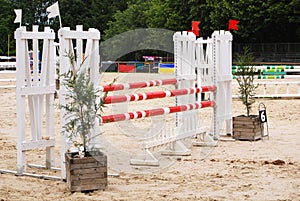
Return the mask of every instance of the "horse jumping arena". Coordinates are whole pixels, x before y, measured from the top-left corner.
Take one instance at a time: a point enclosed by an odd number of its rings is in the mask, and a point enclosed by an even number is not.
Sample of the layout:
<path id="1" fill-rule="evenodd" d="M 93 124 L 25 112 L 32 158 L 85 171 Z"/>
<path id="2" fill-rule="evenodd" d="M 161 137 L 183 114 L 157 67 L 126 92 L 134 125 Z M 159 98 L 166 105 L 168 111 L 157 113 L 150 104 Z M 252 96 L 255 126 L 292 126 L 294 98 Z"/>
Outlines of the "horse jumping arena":
<path id="1" fill-rule="evenodd" d="M 176 165 L 160 174 L 141 176 L 123 175 L 121 172 L 121 178 L 111 178 L 112 186 L 116 184 L 115 189 L 111 188 L 101 194 L 105 199 L 125 197 L 127 200 L 139 195 L 142 201 L 148 198 L 161 199 L 166 196 L 171 199 L 176 198 L 188 199 L 213 198 L 218 199 L 233 198 L 237 199 L 246 197 L 257 198 L 268 196 L 275 199 L 279 199 L 284 197 L 295 198 L 299 195 L 296 190 L 299 185 L 299 158 L 297 154 L 297 144 L 288 145 L 289 140 L 299 139 L 293 129 L 284 127 L 289 134 L 282 140 L 282 132 L 276 131 L 275 125 L 280 127 L 286 126 L 284 115 L 290 117 L 290 123 L 299 121 L 299 116 L 293 112 L 300 105 L 286 104 L 286 110 L 281 113 L 270 113 L 269 118 L 281 120 L 279 123 L 273 122 L 270 126 L 274 134 L 272 143 L 266 142 L 255 142 L 256 146 L 247 142 L 223 143 L 206 159 L 199 152 L 199 148 L 187 149 L 184 139 L 193 140 L 197 133 L 205 133 L 200 142 L 213 142 L 214 137 L 218 138 L 220 133 L 214 131 L 224 127 L 220 125 L 214 126 L 214 115 L 218 116 L 215 108 L 220 104 L 215 93 L 225 89 L 212 82 L 213 72 L 208 75 L 209 79 L 198 79 L 191 71 L 185 74 L 185 78 L 189 78 L 188 83 L 182 83 L 184 76 L 175 75 L 176 79 L 168 75 L 138 74 L 102 74 L 97 82 L 101 87 L 115 78 L 121 83 L 138 83 L 136 88 L 131 88 L 129 84 L 122 84 L 124 90 L 110 92 L 107 101 L 107 107 L 102 115 L 102 124 L 100 128 L 102 135 L 100 140 L 111 145 L 104 148 L 112 151 L 111 158 L 123 157 L 117 161 L 111 160 L 112 166 L 116 165 L 118 170 L 123 170 L 118 165 L 118 161 L 123 167 L 126 161 L 133 164 L 133 168 L 138 168 L 142 165 L 163 166 L 170 156 L 159 156 L 164 152 L 169 155 L 175 154 L 175 161 Z M 18 174 L 31 175 L 47 178 L 46 174 L 54 171 L 58 178 L 64 177 L 55 167 L 54 161 L 61 161 L 60 153 L 65 149 L 64 140 L 60 132 L 60 112 L 57 108 L 53 108 L 53 127 L 42 126 L 33 128 L 29 122 L 31 110 L 27 108 L 24 113 L 27 120 L 22 126 L 25 130 L 26 143 L 21 144 L 22 152 L 27 152 L 26 165 L 22 160 L 17 167 L 24 171 Z M 6 151 L 10 157 L 15 158 L 0 169 L 15 169 L 17 160 L 15 144 L 10 133 L 15 133 L 18 125 L 10 122 L 19 115 L 15 113 L 18 102 L 11 101 L 5 109 L 3 114 L 7 117 L 2 122 L 3 127 L 1 141 L 7 141 L 9 148 L 3 150 L 2 157 Z M 76 199 L 76 195 L 64 195 L 63 184 L 58 183 L 58 187 L 53 187 L 57 194 L 52 196 L 58 198 L 63 196 Z M 47 160 L 46 165 L 53 171 L 45 170 L 36 170 L 33 165 L 27 166 L 29 162 L 40 163 Z M 54 132 L 53 138 L 44 134 L 31 137 L 31 129 L 40 129 L 44 131 Z M 25 100 L 26 104 L 35 103 L 44 109 L 48 107 L 36 103 L 47 103 L 47 95 L 40 101 L 39 97 L 31 100 Z M 4 95 L 11 100 L 17 96 L 12 89 L 1 89 Z M 19 97 L 39 95 L 40 90 L 32 91 L 24 89 Z M 230 115 L 240 113 L 241 103 L 233 101 L 233 111 L 229 110 Z M 207 91 L 209 100 L 199 100 L 200 96 L 195 95 L 202 90 Z M 274 104 L 276 100 L 268 100 L 268 111 L 276 111 Z M 54 87 L 46 87 L 41 91 L 45 94 L 54 94 Z M 284 184 L 291 185 L 290 190 L 282 190 L 280 195 L 275 193 Z M 285 160 L 285 164 L 279 168 L 272 163 L 277 159 Z M 272 182 L 268 185 L 269 180 L 260 178 L 264 173 L 273 178 Z M 178 64 L 189 65 L 182 55 Z M 188 85 L 197 81 L 202 82 L 198 88 Z M 232 190 L 223 191 L 228 189 L 240 187 L 243 193 Z M 150 80 L 156 80 L 157 86 L 146 87 L 141 86 L 152 86 Z M 166 182 L 171 186 L 167 189 L 162 189 Z M 167 80 L 171 85 L 164 85 L 162 80 Z M 37 114 L 34 122 L 38 122 L 39 113 L 31 112 Z M 121 187 L 126 179 L 128 187 Z M 225 129 L 227 117 L 218 117 L 225 121 Z M 38 182 L 42 189 L 45 190 L 44 184 Z M 7 181 L 10 176 L 4 176 L 3 181 Z M 275 177 L 277 173 L 281 173 L 281 178 Z M 196 122 L 186 126 L 185 122 Z M 204 60 L 203 64 L 213 65 Z M 138 184 L 143 184 L 138 188 L 133 187 Z M 148 190 L 142 187 L 143 185 L 148 185 Z M 48 118 L 44 117 L 42 122 L 46 122 Z M 221 182 L 224 187 L 218 189 Z M 10 80 L 11 75 L 4 75 Z M 92 196 L 101 195 L 96 192 Z M 26 196 L 34 196 L 31 192 Z M 133 122 L 125 119 L 135 119 Z M 283 178 L 289 178 L 287 183 Z M 177 192 L 176 188 L 180 189 L 181 193 Z M 197 48 L 201 45 L 200 39 Z M 201 105 L 202 102 L 203 109 L 199 109 Z M 145 79 L 150 81 L 145 84 Z M 42 147 L 48 147 L 45 151 Z M 158 148 L 161 152 L 155 152 Z M 270 152 L 264 152 L 267 148 Z M 130 189 L 136 189 L 134 193 Z M 185 121 L 186 117 L 191 119 Z M 225 134 L 229 131 L 227 127 Z M 102 87 L 104 92 L 106 87 Z M 57 104 L 58 100 L 53 100 Z M 236 170 L 240 174 L 235 174 Z M 137 162 L 139 166 L 135 166 Z M 251 187 L 249 191 L 249 183 Z M 274 193 L 270 195 L 270 191 Z"/>

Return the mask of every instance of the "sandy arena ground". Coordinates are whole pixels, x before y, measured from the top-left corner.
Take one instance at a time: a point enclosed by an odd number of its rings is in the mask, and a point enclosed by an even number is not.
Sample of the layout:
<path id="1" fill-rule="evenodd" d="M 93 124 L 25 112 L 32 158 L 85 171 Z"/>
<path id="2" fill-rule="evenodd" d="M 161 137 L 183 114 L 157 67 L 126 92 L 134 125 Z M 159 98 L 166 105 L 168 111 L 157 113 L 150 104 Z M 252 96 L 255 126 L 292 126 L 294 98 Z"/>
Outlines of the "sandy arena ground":
<path id="1" fill-rule="evenodd" d="M 108 181 L 108 188 L 104 191 L 97 191 L 86 193 L 70 193 L 65 182 L 58 180 L 46 180 L 9 174 L 0 174 L 0 201 L 25 200 L 110 200 L 180 200 L 184 201 L 189 200 L 252 200 L 259 201 L 300 200 L 300 99 L 258 99 L 254 105 L 253 113 L 257 114 L 258 103 L 263 102 L 267 107 L 268 123 L 270 136 L 269 140 L 249 141 L 219 141 L 217 147 L 206 149 L 199 147 L 191 147 L 191 156 L 168 158 L 162 160 L 164 166 L 149 173 L 145 173 L 147 169 L 130 169 L 127 158 L 142 151 L 140 139 L 156 121 L 161 121 L 165 124 L 173 123 L 173 115 L 157 118 L 139 120 L 131 123 L 112 123 L 101 126 L 102 134 L 112 147 L 116 148 L 114 153 L 109 153 L 109 174 L 119 174 L 119 177 L 109 176 Z M 0 88 L 0 169 L 16 170 L 16 105 L 15 88 L 5 89 Z M 101 77 L 101 83 L 108 83 L 118 76 L 118 82 L 158 79 L 157 75 L 141 74 L 134 76 L 126 74 L 111 74 L 107 73 Z M 171 105 L 174 99 L 158 99 L 154 101 L 150 101 L 128 105 L 129 110 L 136 110 Z M 27 157 L 28 163 L 43 164 L 45 157 L 44 150 L 28 151 Z M 56 162 L 59 167 L 59 145 L 60 141 L 59 122 L 59 114 L 57 110 L 55 117 L 55 129 L 58 145 L 56 149 Z M 233 116 L 246 113 L 243 106 L 239 100 L 233 100 Z M 28 168 L 27 172 L 41 174 L 60 175 L 60 171 L 50 171 L 33 168 Z M 208 108 L 198 111 L 204 122 L 209 121 L 212 110 Z M 0 79 L 14 78 L 14 74 L 0 74 Z M 117 108 L 108 107 L 104 109 L 108 115 L 110 110 L 120 110 L 125 107 L 121 106 Z M 164 90 L 173 88 L 168 86 L 158 88 Z M 0 85 L 10 85 L 15 83 L 0 83 Z M 134 90 L 133 92 L 140 92 L 146 90 Z"/>

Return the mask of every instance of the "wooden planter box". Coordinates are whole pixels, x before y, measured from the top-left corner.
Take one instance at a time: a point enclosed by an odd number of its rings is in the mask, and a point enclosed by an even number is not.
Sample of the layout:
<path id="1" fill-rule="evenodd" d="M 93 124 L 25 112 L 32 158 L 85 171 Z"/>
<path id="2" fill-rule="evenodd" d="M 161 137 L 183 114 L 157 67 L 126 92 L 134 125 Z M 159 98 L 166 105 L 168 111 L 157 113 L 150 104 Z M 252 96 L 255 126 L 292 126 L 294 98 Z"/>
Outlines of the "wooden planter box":
<path id="1" fill-rule="evenodd" d="M 259 119 L 257 115 L 254 115 L 249 117 L 245 116 L 241 116 L 233 117 L 233 138 L 239 140 L 257 140 L 262 138 L 264 130 L 264 124 L 261 124 Z"/>
<path id="2" fill-rule="evenodd" d="M 107 186 L 108 181 L 107 180 L 107 156 L 102 153 L 98 152 L 97 154 L 90 154 L 93 156 L 89 156 L 82 158 L 72 157 L 76 154 L 72 153 L 65 153 L 66 165 L 66 177 L 68 186 L 71 192 L 80 191 L 100 190 L 104 190 Z"/>

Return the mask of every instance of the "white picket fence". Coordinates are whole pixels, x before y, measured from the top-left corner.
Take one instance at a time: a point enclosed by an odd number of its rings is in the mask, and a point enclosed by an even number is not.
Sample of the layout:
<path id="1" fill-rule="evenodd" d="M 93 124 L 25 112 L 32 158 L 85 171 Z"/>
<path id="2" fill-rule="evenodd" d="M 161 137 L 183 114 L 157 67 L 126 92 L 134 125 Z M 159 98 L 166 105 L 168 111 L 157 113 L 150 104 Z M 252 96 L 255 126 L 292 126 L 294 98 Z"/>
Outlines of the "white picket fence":
<path id="1" fill-rule="evenodd" d="M 279 81 L 255 81 L 254 84 L 258 86 L 258 87 L 255 92 L 256 92 L 254 96 L 256 98 L 292 98 L 290 99 L 296 98 L 300 98 L 300 81 L 289 81 L 281 80 Z M 237 91 L 238 86 L 238 82 L 233 82 L 233 86 Z M 234 92 L 236 93 L 232 95 L 232 98 L 239 98 L 238 92 Z"/>

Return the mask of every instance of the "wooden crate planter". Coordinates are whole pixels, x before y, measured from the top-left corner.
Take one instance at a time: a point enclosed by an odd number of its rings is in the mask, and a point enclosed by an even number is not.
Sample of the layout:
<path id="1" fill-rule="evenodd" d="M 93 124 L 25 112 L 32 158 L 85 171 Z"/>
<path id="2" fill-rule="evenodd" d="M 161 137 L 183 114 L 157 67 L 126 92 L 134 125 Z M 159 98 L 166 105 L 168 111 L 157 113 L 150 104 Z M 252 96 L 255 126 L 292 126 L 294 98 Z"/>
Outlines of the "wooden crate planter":
<path id="1" fill-rule="evenodd" d="M 249 117 L 245 116 L 241 116 L 233 117 L 233 138 L 239 140 L 257 140 L 262 138 L 264 130 L 264 124 L 261 124 L 259 119 L 258 116 L 254 115 Z"/>
<path id="2" fill-rule="evenodd" d="M 80 191 L 103 190 L 107 187 L 107 157 L 105 154 L 101 153 L 97 155 L 92 154 L 92 156 L 88 156 L 83 158 L 78 158 L 72 157 L 76 154 L 72 153 L 65 153 L 66 163 L 66 177 L 68 186 L 71 192 Z"/>

